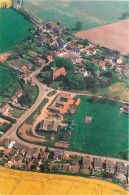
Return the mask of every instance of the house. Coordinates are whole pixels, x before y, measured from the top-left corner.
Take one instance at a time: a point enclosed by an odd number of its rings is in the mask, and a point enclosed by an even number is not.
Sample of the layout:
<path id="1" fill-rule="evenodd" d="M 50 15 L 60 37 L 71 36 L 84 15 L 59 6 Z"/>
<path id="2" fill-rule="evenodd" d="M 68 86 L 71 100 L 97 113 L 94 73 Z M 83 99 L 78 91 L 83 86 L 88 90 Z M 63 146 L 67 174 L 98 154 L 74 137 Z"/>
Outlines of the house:
<path id="1" fill-rule="evenodd" d="M 93 63 L 100 66 L 103 70 L 107 69 L 105 67 L 105 61 L 97 59 L 93 59 Z"/>
<path id="2" fill-rule="evenodd" d="M 25 84 L 29 83 L 31 79 L 29 75 L 30 74 L 26 74 L 26 72 L 23 77 L 24 82 Z"/>
<path id="3" fill-rule="evenodd" d="M 21 68 L 21 69 L 24 73 L 27 69 L 27 66 L 25 65 L 24 64 Z"/>
<path id="4" fill-rule="evenodd" d="M 54 155 L 53 156 L 54 160 L 62 160 L 65 154 L 64 155 L 64 151 L 54 151 Z"/>
<path id="5" fill-rule="evenodd" d="M 41 58 L 37 58 L 39 64 L 43 65 L 44 63 L 45 65 L 45 60 Z"/>
<path id="6" fill-rule="evenodd" d="M 94 159 L 94 168 L 96 171 L 98 170 L 102 171 L 100 170 L 103 170 L 103 161 L 100 159 Z"/>
<path id="7" fill-rule="evenodd" d="M 68 143 L 70 142 L 68 142 L 69 138 L 68 140 L 69 136 L 68 133 L 64 132 L 62 133 L 61 134 L 59 140 L 59 142 Z"/>
<path id="8" fill-rule="evenodd" d="M 49 132 L 52 133 L 56 133 L 57 132 L 59 123 L 55 120 L 52 121 L 45 119 L 43 120 L 42 120 L 40 124 L 39 131 Z"/>
<path id="9" fill-rule="evenodd" d="M 105 56 L 104 60 L 107 64 L 108 63 L 112 64 L 114 61 L 115 57 L 111 56 Z"/>
<path id="10" fill-rule="evenodd" d="M 70 113 L 74 114 L 77 109 L 77 108 L 79 105 L 81 101 L 80 97 L 79 99 L 78 97 L 74 102 L 69 111 Z"/>
<path id="11" fill-rule="evenodd" d="M 40 149 L 37 148 L 33 155 L 34 158 L 37 158 L 40 152 Z"/>
<path id="12" fill-rule="evenodd" d="M 123 62 L 123 56 L 119 55 L 121 56 L 117 56 L 117 59 L 116 57 L 115 61 L 117 64 L 122 64 Z"/>
<path id="13" fill-rule="evenodd" d="M 5 103 L 1 104 L 0 108 L 0 112 L 3 113 L 8 113 L 9 112 L 11 107 L 10 106 L 8 103 L 4 104 Z"/>
<path id="14" fill-rule="evenodd" d="M 75 47 L 71 50 L 74 52 L 78 54 L 80 54 L 81 49 L 76 47 Z"/>
<path id="15" fill-rule="evenodd" d="M 15 94 L 16 97 L 18 98 L 22 96 L 22 91 L 21 90 L 17 90 L 17 92 Z"/>
<path id="16" fill-rule="evenodd" d="M 62 39 L 59 35 L 57 39 L 56 39 L 58 43 L 61 48 L 64 48 L 66 45 L 63 39 Z"/>
<path id="17" fill-rule="evenodd" d="M 83 167 L 87 168 L 91 168 L 91 159 L 88 157 L 83 157 Z"/>
<path id="18" fill-rule="evenodd" d="M 51 21 L 50 21 L 46 23 L 46 27 L 53 30 L 55 28 L 56 24 L 55 22 Z"/>
<path id="19" fill-rule="evenodd" d="M 118 173 L 117 175 L 116 173 L 115 179 L 117 179 L 121 181 L 121 182 L 126 181 L 126 176 L 124 174 L 120 173 Z"/>
<path id="20" fill-rule="evenodd" d="M 115 169 L 115 165 L 113 161 L 107 160 L 106 163 L 106 172 L 113 173 L 114 174 Z"/>
<path id="21" fill-rule="evenodd" d="M 48 61 L 52 61 L 52 57 L 53 56 L 49 55 L 46 57 Z"/>
<path id="22" fill-rule="evenodd" d="M 51 68 L 51 76 L 53 80 L 54 80 L 60 76 L 64 76 L 64 78 L 67 74 L 66 71 L 64 67 L 61 68 L 55 71 L 55 69 L 53 68 Z"/>
<path id="23" fill-rule="evenodd" d="M 90 53 L 94 55 L 96 54 L 96 49 L 92 48 L 90 48 Z"/>
<path id="24" fill-rule="evenodd" d="M 129 114 L 129 104 L 123 104 L 121 108 L 122 112 L 123 110 L 125 114 Z"/>
<path id="25" fill-rule="evenodd" d="M 4 138 L 3 141 L 3 145 L 5 148 L 9 148 L 8 147 L 10 143 L 10 140 L 6 138 Z"/>
<path id="26" fill-rule="evenodd" d="M 69 50 L 71 50 L 76 47 L 73 45 L 67 45 L 67 47 L 65 47 Z"/>
<path id="27" fill-rule="evenodd" d="M 13 148 L 14 145 L 16 141 L 15 140 L 11 140 L 9 144 L 8 148 Z"/>
<path id="28" fill-rule="evenodd" d="M 84 54 L 90 55 L 90 50 L 88 49 L 82 49 L 81 52 L 86 53 Z"/>
<path id="29" fill-rule="evenodd" d="M 62 29 L 58 27 L 54 27 L 56 28 L 53 28 L 53 31 L 59 35 L 62 33 Z"/>
<path id="30" fill-rule="evenodd" d="M 79 70 L 77 72 L 78 74 L 83 76 L 84 77 L 89 76 L 88 72 L 82 67 L 83 68 L 79 68 Z"/>
<path id="31" fill-rule="evenodd" d="M 78 161 L 73 161 L 69 164 L 71 164 L 71 168 L 70 173 L 78 173 L 80 170 L 80 165 Z"/>
<path id="32" fill-rule="evenodd" d="M 25 170 L 30 170 L 32 165 L 33 165 L 33 162 L 31 161 L 29 162 L 25 165 Z"/>
<path id="33" fill-rule="evenodd" d="M 117 163 L 116 169 L 118 173 L 120 173 L 124 175 L 127 175 L 128 170 L 127 167 L 121 164 L 119 164 Z"/>
<path id="34" fill-rule="evenodd" d="M 46 152 L 42 151 L 40 153 L 40 158 L 46 161 L 48 159 L 48 155 L 50 155 Z"/>
<path id="35" fill-rule="evenodd" d="M 5 156 L 9 154 L 12 150 L 12 148 L 7 148 L 3 153 Z"/>
<path id="36" fill-rule="evenodd" d="M 63 169 L 62 172 L 65 173 L 70 173 L 71 169 L 71 165 L 68 163 L 63 165 Z"/>
<path id="37" fill-rule="evenodd" d="M 13 104 L 17 104 L 18 102 L 18 97 L 17 99 L 16 95 L 13 95 L 10 99 L 10 100 L 12 103 Z"/>

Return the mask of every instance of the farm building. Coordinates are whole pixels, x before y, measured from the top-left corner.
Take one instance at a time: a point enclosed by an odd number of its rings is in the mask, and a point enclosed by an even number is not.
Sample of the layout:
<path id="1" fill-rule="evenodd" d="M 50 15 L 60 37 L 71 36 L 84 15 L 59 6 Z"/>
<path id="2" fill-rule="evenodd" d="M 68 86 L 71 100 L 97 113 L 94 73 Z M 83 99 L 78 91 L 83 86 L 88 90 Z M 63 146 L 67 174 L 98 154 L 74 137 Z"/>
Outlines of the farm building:
<path id="1" fill-rule="evenodd" d="M 52 121 L 45 119 L 41 121 L 39 129 L 41 131 L 53 133 L 53 132 L 56 133 L 57 132 L 59 123 L 58 122 L 54 120 Z"/>

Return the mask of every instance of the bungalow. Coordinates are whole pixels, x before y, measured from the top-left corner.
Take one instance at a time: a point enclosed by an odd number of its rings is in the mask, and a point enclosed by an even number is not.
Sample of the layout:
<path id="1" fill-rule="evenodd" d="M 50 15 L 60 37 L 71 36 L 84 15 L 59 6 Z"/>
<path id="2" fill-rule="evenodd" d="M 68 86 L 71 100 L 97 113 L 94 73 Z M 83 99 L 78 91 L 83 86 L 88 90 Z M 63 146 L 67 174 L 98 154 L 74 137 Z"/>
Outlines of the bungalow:
<path id="1" fill-rule="evenodd" d="M 55 120 L 52 121 L 45 119 L 43 120 L 42 120 L 40 124 L 39 131 L 49 132 L 52 133 L 56 133 L 58 129 L 58 125 L 59 125 L 57 121 Z"/>
<path id="2" fill-rule="evenodd" d="M 27 69 L 27 66 L 25 65 L 24 64 L 21 68 L 21 69 L 24 73 Z"/>
<path id="3" fill-rule="evenodd" d="M 15 94 L 16 97 L 18 98 L 22 96 L 22 91 L 20 90 L 18 90 Z"/>
<path id="4" fill-rule="evenodd" d="M 52 61 L 52 57 L 53 56 L 49 55 L 46 57 L 49 62 Z"/>
<path id="5" fill-rule="evenodd" d="M 83 76 L 84 77 L 85 77 L 89 76 L 87 71 L 83 68 L 79 68 L 79 70 L 77 72 L 78 74 Z"/>
<path id="6" fill-rule="evenodd" d="M 106 69 L 105 65 L 105 61 L 97 59 L 93 59 L 93 63 L 100 66 L 104 71 Z"/>
<path id="7" fill-rule="evenodd" d="M 91 159 L 88 157 L 83 157 L 83 167 L 90 168 L 91 168 Z"/>
<path id="8" fill-rule="evenodd" d="M 2 144 L 3 142 L 3 146 L 6 148 L 8 148 L 9 144 L 10 144 L 10 140 L 6 138 L 4 138 Z"/>
<path id="9" fill-rule="evenodd" d="M 10 100 L 12 103 L 13 104 L 17 104 L 18 102 L 18 97 L 17 99 L 16 95 L 13 95 L 10 99 Z"/>
<path id="10" fill-rule="evenodd" d="M 40 158 L 46 161 L 48 158 L 49 153 L 42 151 L 40 153 Z"/>
<path id="11" fill-rule="evenodd" d="M 117 59 L 116 57 L 115 61 L 117 64 L 122 64 L 123 62 L 123 56 L 119 55 L 121 56 L 117 56 Z"/>
<path id="12" fill-rule="evenodd" d="M 121 164 L 118 164 L 117 162 L 117 169 L 116 167 L 117 172 L 123 174 L 123 175 L 127 175 L 128 170 L 127 167 Z"/>
<path id="13" fill-rule="evenodd" d="M 71 169 L 71 165 L 68 163 L 69 164 L 65 164 L 64 163 L 62 172 L 65 173 L 70 173 Z"/>
<path id="14" fill-rule="evenodd" d="M 58 27 L 54 27 L 56 28 L 53 28 L 53 31 L 59 35 L 62 33 L 62 29 Z"/>
<path id="15" fill-rule="evenodd" d="M 46 23 L 46 27 L 53 30 L 55 28 L 56 24 L 55 22 L 51 21 L 50 21 Z"/>
<path id="16" fill-rule="evenodd" d="M 79 99 L 78 97 L 74 102 L 71 108 L 70 109 L 70 113 L 74 114 L 77 109 L 77 108 L 79 105 L 81 101 L 80 97 Z"/>
<path id="17" fill-rule="evenodd" d="M 9 154 L 12 150 L 12 148 L 7 148 L 3 153 L 5 156 Z"/>
<path id="18" fill-rule="evenodd" d="M 9 112 L 11 107 L 10 106 L 7 102 L 6 104 L 3 103 L 0 107 L 0 112 L 4 114 L 4 113 L 8 113 Z"/>
<path id="19" fill-rule="evenodd" d="M 53 155 L 54 160 L 62 160 L 65 154 L 64 155 L 64 151 L 54 151 L 54 157 Z"/>
<path id="20" fill-rule="evenodd" d="M 124 174 L 118 173 L 117 175 L 116 173 L 115 179 L 117 179 L 121 181 L 121 182 L 126 181 L 126 176 Z"/>
<path id="21" fill-rule="evenodd" d="M 14 145 L 16 141 L 15 140 L 11 140 L 9 145 L 8 148 L 13 148 Z"/>
<path id="22" fill-rule="evenodd" d="M 71 164 L 71 168 L 70 173 L 78 173 L 80 171 L 80 167 L 79 162 L 75 161 L 72 161 Z"/>
<path id="23" fill-rule="evenodd" d="M 99 170 L 102 171 L 103 169 L 103 161 L 100 159 L 94 159 L 94 168 L 95 170 Z"/>
<path id="24" fill-rule="evenodd" d="M 34 158 L 37 158 L 40 152 L 40 149 L 37 148 L 33 155 Z"/>
<path id="25" fill-rule="evenodd" d="M 115 169 L 115 165 L 113 161 L 111 161 L 107 160 L 106 163 L 106 172 L 113 173 L 114 174 Z"/>
<path id="26" fill-rule="evenodd" d="M 105 56 L 104 60 L 107 64 L 108 63 L 112 64 L 114 61 L 115 57 L 111 56 Z"/>
<path id="27" fill-rule="evenodd" d="M 69 136 L 68 133 L 64 132 L 60 135 L 59 142 L 68 143 L 70 142 L 68 142 L 69 138 L 68 140 Z"/>
<path id="28" fill-rule="evenodd" d="M 58 43 L 61 48 L 64 48 L 66 45 L 63 39 L 62 39 L 59 35 L 57 39 L 56 39 Z"/>

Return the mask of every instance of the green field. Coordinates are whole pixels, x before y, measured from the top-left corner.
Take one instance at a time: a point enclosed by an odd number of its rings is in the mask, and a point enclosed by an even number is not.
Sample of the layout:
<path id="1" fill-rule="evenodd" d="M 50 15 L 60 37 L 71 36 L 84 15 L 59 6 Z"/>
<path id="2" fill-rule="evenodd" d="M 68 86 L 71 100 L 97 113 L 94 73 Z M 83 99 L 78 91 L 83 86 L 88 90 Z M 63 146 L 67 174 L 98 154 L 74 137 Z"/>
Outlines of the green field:
<path id="1" fill-rule="evenodd" d="M 0 67 L 0 92 L 6 89 L 10 86 L 16 81 L 16 77 L 11 73 L 12 72 L 7 69 L 3 67 Z"/>
<path id="2" fill-rule="evenodd" d="M 95 154 L 104 155 L 109 156 L 107 155 L 118 157 L 119 159 L 119 152 L 121 152 L 127 150 L 128 146 L 128 115 L 122 114 L 120 114 L 119 109 L 121 104 L 112 105 L 106 104 L 102 104 L 98 103 L 94 104 L 87 102 L 88 97 L 84 96 L 80 96 L 81 100 L 81 103 L 74 116 L 76 123 L 75 131 L 74 129 L 72 134 L 69 148 L 73 150 L 75 150 L 92 153 Z M 84 123 L 85 117 L 89 116 L 93 117 L 92 121 L 90 124 Z"/>
<path id="3" fill-rule="evenodd" d="M 36 0 L 38 1 L 32 0 L 27 0 L 23 2 L 23 8 L 33 17 L 38 20 L 41 19 L 45 21 L 47 21 L 52 20 L 61 22 L 61 24 L 66 26 L 70 28 L 72 32 L 76 32 L 76 30 L 74 30 L 76 21 L 82 21 L 83 25 L 82 30 L 90 29 L 95 27 L 104 25 L 119 21 L 121 20 L 122 13 L 124 13 L 128 11 L 128 2 L 126 1 L 81 1 L 73 0 L 75 1 L 67 0 L 56 0 L 58 1 L 53 0 L 49 1 L 43 0 Z"/>
<path id="4" fill-rule="evenodd" d="M 15 45 L 21 42 L 29 33 L 28 28 L 29 28 L 33 25 L 30 22 L 25 19 L 24 18 L 22 15 L 10 8 L 8 9 L 0 9 L 0 53 L 6 52 L 13 49 Z"/>

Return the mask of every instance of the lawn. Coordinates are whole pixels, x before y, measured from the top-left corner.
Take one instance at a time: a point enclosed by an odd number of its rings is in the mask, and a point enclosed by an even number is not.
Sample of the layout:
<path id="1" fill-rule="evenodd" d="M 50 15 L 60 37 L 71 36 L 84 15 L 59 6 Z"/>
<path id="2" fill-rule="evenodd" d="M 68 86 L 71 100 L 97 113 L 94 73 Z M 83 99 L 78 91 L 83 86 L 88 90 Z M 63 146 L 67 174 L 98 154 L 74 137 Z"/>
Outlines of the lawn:
<path id="1" fill-rule="evenodd" d="M 30 13 L 33 17 L 39 21 L 39 19 L 46 21 L 52 20 L 61 22 L 61 24 L 67 27 L 69 27 L 72 31 L 74 34 L 77 30 L 75 29 L 75 25 L 77 21 L 82 21 L 82 30 L 85 30 L 104 25 L 119 21 L 121 20 L 121 18 L 122 14 L 128 11 L 128 2 L 119 1 L 77 1 L 79 0 L 73 1 L 69 0 L 65 1 L 59 0 L 55 1 L 55 0 L 48 1 L 44 0 L 40 0 L 34 1 L 36 0 L 32 0 L 28 1 L 24 1 L 23 4 L 23 8 Z"/>
<path id="2" fill-rule="evenodd" d="M 23 115 L 24 111 L 24 110 L 16 108 L 13 108 L 13 111 L 12 109 L 11 113 L 14 118 L 19 118 Z"/>
<path id="3" fill-rule="evenodd" d="M 10 72 L 12 71 L 8 71 L 10 70 L 3 67 L 0 67 L 0 92 L 7 89 L 8 87 L 13 85 L 13 84 L 16 80 L 15 76 Z"/>
<path id="4" fill-rule="evenodd" d="M 76 126 L 71 137 L 70 146 L 68 147 L 72 150 L 92 153 L 95 154 L 110 156 L 114 156 L 120 158 L 119 153 L 126 150 L 128 147 L 128 116 L 124 114 L 120 114 L 119 109 L 119 108 L 121 104 L 119 103 L 115 105 L 103 104 L 98 103 L 94 104 L 88 103 L 87 101 L 88 97 L 84 96 L 79 96 L 81 99 L 81 103 L 79 107 L 74 115 L 74 118 L 76 122 Z M 84 123 L 85 117 L 89 116 L 93 117 L 92 122 L 89 124 Z"/>
<path id="5" fill-rule="evenodd" d="M 1 25 L 0 32 L 0 53 L 6 52 L 11 50 L 13 49 L 15 45 L 19 44 L 27 35 L 30 35 L 30 31 L 29 33 L 28 28 L 33 27 L 33 26 L 28 20 L 24 19 L 23 15 L 20 14 L 16 11 L 11 8 L 7 9 L 0 9 L 0 27 Z"/>

